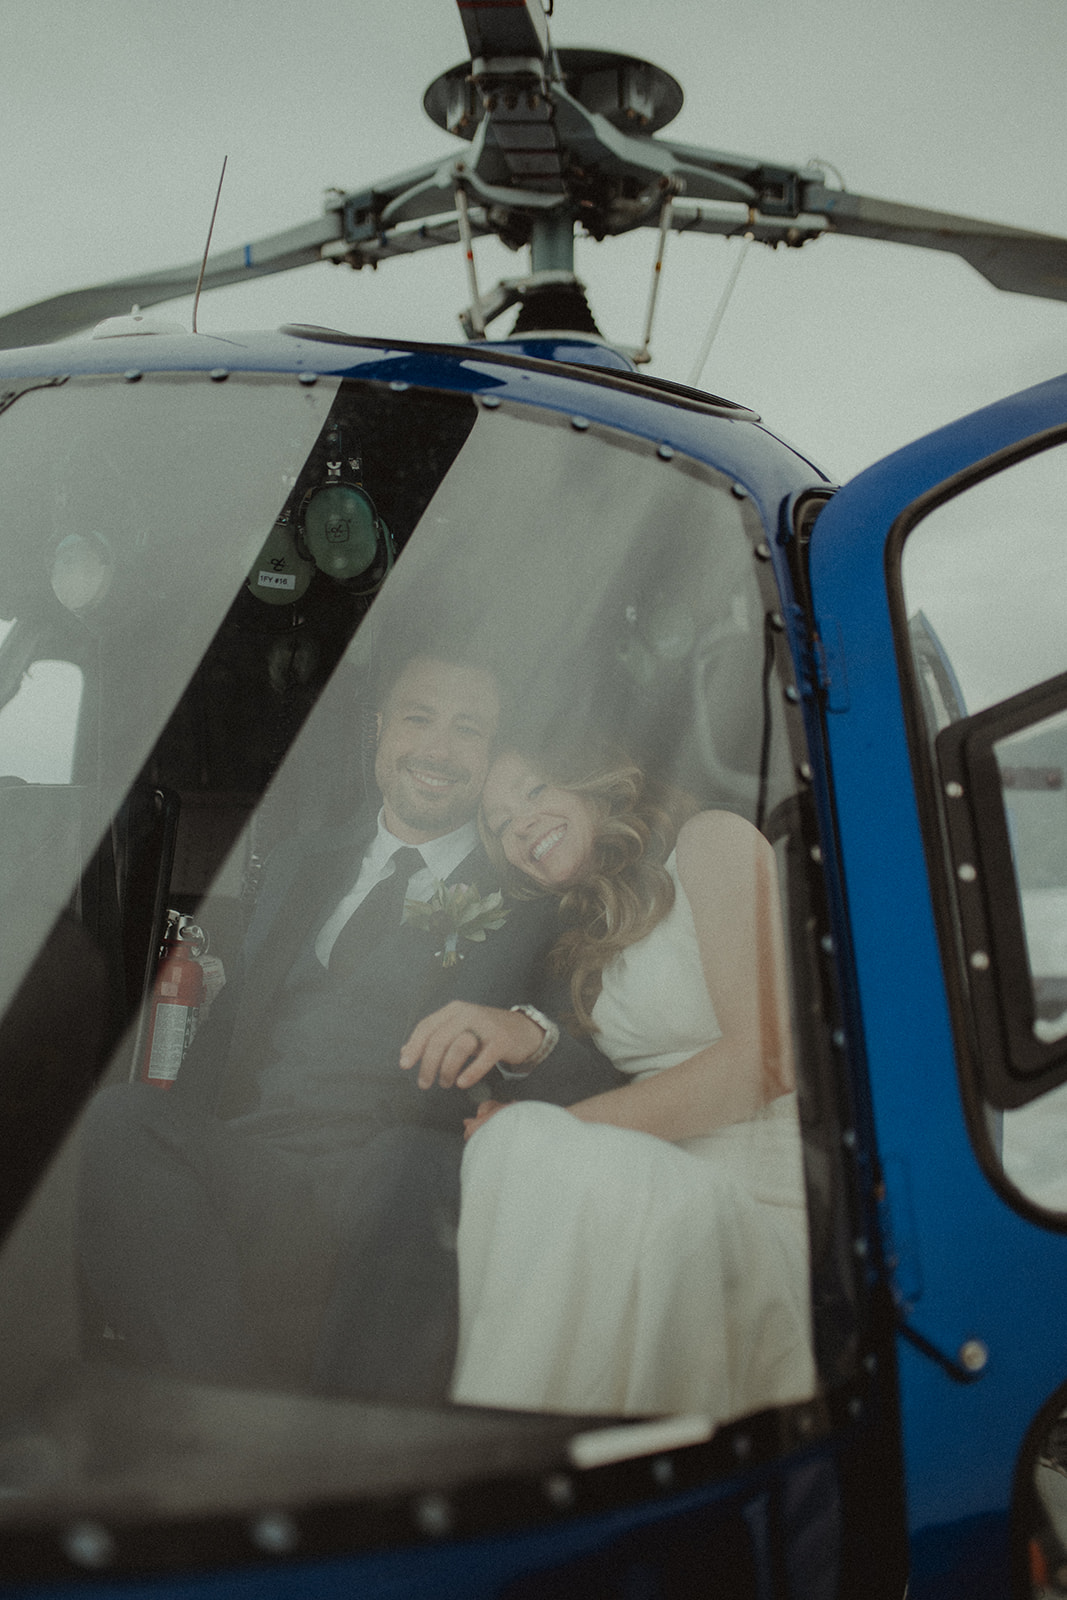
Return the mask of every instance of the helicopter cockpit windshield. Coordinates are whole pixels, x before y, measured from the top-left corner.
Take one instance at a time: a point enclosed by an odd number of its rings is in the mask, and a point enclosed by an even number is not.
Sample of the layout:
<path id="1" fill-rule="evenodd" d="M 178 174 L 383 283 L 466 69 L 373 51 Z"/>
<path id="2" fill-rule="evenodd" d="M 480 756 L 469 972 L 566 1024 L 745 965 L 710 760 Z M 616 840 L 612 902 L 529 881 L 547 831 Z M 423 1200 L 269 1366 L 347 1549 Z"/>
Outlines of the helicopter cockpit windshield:
<path id="1" fill-rule="evenodd" d="M 0 594 L 0 1128 L 7 1241 L 0 1259 L 0 1518 L 41 1507 L 120 1508 L 133 1498 L 179 1511 L 392 1490 L 468 1478 L 483 1444 L 504 1464 L 553 1459 L 578 1418 L 698 1413 L 708 1435 L 760 1410 L 802 1411 L 850 1372 L 856 1345 L 835 1091 L 815 1058 L 806 868 L 812 848 L 796 822 L 803 771 L 758 509 L 731 478 L 680 454 L 567 413 L 396 384 L 288 376 L 146 373 L 25 389 L 0 418 L 4 494 Z M 610 785 L 631 787 L 619 838 L 656 870 L 604 904 L 636 930 L 616 947 L 656 1019 L 618 1025 L 657 1039 L 616 1053 L 605 957 L 577 987 L 556 942 L 569 925 L 550 866 L 582 832 L 616 816 Z M 365 946 L 374 977 L 359 1013 L 330 989 L 325 1040 L 306 1050 L 289 1000 L 312 985 L 318 1006 L 334 957 L 317 943 L 346 895 L 359 902 L 381 799 L 383 822 L 420 856 L 397 930 Z M 698 1084 L 661 1126 L 568 1115 L 559 1107 L 640 1088 L 716 1048 L 748 989 L 760 1039 L 748 1100 L 700 1112 Z M 501 1040 L 490 1100 L 525 1102 L 488 1118 L 480 1092 L 402 1072 L 396 1051 L 425 1016 L 459 1005 L 468 1043 Z M 441 1350 L 425 1382 L 329 1358 L 327 1348 L 390 1344 L 390 1297 L 434 1250 L 434 1285 L 410 1290 Z M 241 1179 L 234 1145 L 206 1179 L 159 1129 L 198 1126 L 231 1141 L 266 1115 L 274 1177 Z M 739 968 L 702 965 L 704 928 L 723 925 L 724 906 L 685 879 L 702 851 L 747 892 L 729 915 Z M 413 1149 L 423 1189 L 441 1171 L 430 1244 L 395 1199 Z M 352 1146 L 381 1148 L 377 1212 L 344 1176 Z M 675 952 L 641 977 L 645 929 L 671 917 Z M 278 1064 L 288 1051 L 322 1068 L 311 1106 Z M 387 1445 L 369 1439 L 366 1400 L 406 1408 Z M 505 758 L 520 761 L 524 797 L 488 802 Z M 114 1133 L 118 1105 L 143 1107 L 155 1134 Z M 355 1108 L 342 1097 L 364 1070 L 383 1088 Z M 525 879 L 508 849 L 532 815 Z M 223 1244 L 234 1269 L 219 1290 L 210 1262 Z M 540 1432 L 517 1411 L 552 1414 Z M 232 1456 L 241 1428 L 253 1463 Z"/>

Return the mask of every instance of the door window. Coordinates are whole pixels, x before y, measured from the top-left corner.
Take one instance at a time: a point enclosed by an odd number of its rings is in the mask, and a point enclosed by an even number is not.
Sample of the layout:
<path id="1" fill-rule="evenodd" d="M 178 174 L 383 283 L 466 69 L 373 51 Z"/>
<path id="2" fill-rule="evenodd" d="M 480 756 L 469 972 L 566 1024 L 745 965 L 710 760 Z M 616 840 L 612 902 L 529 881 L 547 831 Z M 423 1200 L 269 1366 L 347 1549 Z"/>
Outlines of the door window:
<path id="1" fill-rule="evenodd" d="M 1025 453 L 997 473 L 974 479 L 927 510 L 906 535 L 900 572 L 907 622 L 906 677 L 932 836 L 930 844 L 964 1072 L 985 1108 L 986 1141 L 1012 1184 L 1030 1200 L 1055 1211 L 1067 1210 L 1067 637 L 1063 624 L 1067 595 L 1067 447 L 1060 445 Z"/>

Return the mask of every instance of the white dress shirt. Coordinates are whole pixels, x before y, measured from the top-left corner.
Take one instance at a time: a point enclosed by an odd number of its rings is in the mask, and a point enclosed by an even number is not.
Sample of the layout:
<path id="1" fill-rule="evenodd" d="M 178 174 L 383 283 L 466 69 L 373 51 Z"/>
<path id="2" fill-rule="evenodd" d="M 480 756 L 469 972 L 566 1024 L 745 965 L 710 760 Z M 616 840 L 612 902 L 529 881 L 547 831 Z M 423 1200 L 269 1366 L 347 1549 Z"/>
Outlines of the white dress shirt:
<path id="1" fill-rule="evenodd" d="M 407 843 L 389 832 L 380 810 L 376 835 L 365 852 L 353 887 L 342 899 L 321 930 L 315 941 L 315 954 L 325 968 L 338 935 L 355 910 L 378 883 L 393 875 L 392 856 Z M 409 878 L 406 898 L 423 901 L 431 899 L 437 882 L 446 880 L 478 844 L 477 824 L 472 820 L 452 832 L 417 846 L 427 865 Z"/>

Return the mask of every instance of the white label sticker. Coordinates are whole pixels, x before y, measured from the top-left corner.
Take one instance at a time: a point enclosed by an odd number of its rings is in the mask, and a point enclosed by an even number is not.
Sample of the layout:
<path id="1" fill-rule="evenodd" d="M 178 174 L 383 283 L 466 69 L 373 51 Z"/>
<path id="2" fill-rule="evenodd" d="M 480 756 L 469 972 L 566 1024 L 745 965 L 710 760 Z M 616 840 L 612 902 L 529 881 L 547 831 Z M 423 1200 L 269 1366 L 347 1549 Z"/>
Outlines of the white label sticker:
<path id="1" fill-rule="evenodd" d="M 297 577 L 293 574 L 277 573 L 261 570 L 258 574 L 256 586 L 275 589 L 295 590 Z"/>

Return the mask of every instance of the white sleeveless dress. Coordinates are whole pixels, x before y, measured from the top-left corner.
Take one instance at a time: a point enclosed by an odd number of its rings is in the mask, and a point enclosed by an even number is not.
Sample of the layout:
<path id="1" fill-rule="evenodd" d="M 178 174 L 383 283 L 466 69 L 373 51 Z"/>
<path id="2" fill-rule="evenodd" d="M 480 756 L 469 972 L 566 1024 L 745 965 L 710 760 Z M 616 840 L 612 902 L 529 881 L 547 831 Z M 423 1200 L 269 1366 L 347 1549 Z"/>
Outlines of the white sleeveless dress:
<path id="1" fill-rule="evenodd" d="M 559 1107 L 533 1101 L 518 1104 L 492 1118 L 465 1149 L 459 1245 L 461 1331 L 451 1397 L 466 1403 L 561 1412 L 627 1414 L 698 1412 L 722 1422 L 767 1406 L 809 1398 L 814 1392 L 806 1217 L 795 1094 L 780 1096 L 755 1118 L 676 1145 L 648 1134 L 580 1121 Z M 593 1013 L 599 1046 L 622 1071 L 642 1078 L 677 1064 L 722 1036 L 704 981 L 692 912 L 671 857 L 676 903 L 654 931 L 611 963 Z"/>

